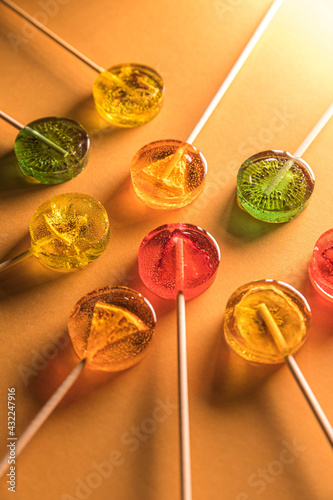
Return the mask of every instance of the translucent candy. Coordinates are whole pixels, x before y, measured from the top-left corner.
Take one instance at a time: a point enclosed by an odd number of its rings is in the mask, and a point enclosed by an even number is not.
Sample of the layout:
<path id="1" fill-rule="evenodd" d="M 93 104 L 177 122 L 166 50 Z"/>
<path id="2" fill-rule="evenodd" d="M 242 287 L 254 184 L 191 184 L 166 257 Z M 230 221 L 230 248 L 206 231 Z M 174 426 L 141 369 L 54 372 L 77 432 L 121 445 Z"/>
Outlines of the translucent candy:
<path id="1" fill-rule="evenodd" d="M 224 330 L 226 341 L 235 352 L 247 360 L 260 363 L 282 363 L 284 359 L 258 310 L 259 304 L 265 303 L 275 322 L 279 328 L 288 346 L 288 355 L 297 352 L 306 340 L 311 318 L 310 308 L 305 298 L 293 287 L 281 282 L 268 279 L 251 282 L 238 288 L 229 299 L 226 308 L 224 320 Z"/>
<path id="2" fill-rule="evenodd" d="M 76 193 L 68 193 L 58 195 L 44 202 L 37 210 L 31 219 L 29 227 L 32 243 L 32 252 L 37 257 L 47 266 L 58 270 L 69 270 L 74 268 L 83 267 L 101 255 L 108 245 L 110 237 L 110 228 L 107 213 L 103 206 L 95 199 L 87 195 Z"/>
<path id="3" fill-rule="evenodd" d="M 69 317 L 68 328 L 74 349 L 80 359 L 87 358 L 88 367 L 108 371 L 124 370 L 138 363 L 145 355 L 153 337 L 156 320 L 155 313 L 149 302 L 139 293 L 126 287 L 105 287 L 93 291 L 81 298 L 74 307 Z"/>
<path id="4" fill-rule="evenodd" d="M 333 301 L 333 229 L 330 229 L 320 236 L 315 245 L 309 268 L 309 274 L 311 282 L 317 291 L 328 300 Z"/>
<path id="5" fill-rule="evenodd" d="M 102 117 L 116 126 L 121 127 L 133 127 L 141 125 L 149 121 L 156 116 L 161 108 L 164 90 L 163 81 L 159 74 L 152 69 L 148 67 L 136 64 L 122 64 L 110 68 L 99 75 L 96 80 L 93 87 L 93 94 L 96 106 L 98 111 Z"/>
<path id="6" fill-rule="evenodd" d="M 176 299 L 178 291 L 182 291 L 186 299 L 190 299 L 204 292 L 214 281 L 220 260 L 220 252 L 217 244 L 210 234 L 198 227 L 190 224 L 179 223 L 160 226 L 145 237 L 140 246 L 138 255 L 140 276 L 147 287 L 162 298 Z"/>
<path id="7" fill-rule="evenodd" d="M 33 121 L 20 131 L 17 137 L 14 145 L 14 149 L 18 162 L 19 167 L 24 175 L 31 178 L 35 181 L 45 184 L 58 184 L 70 180 L 79 174 L 85 167 L 88 161 L 90 142 L 89 136 L 85 130 L 78 122 L 63 118 L 51 117 L 47 117 Z M 66 151 L 69 155 L 64 155 L 42 142 L 28 131 L 27 127 L 32 128 Z"/>
<path id="8" fill-rule="evenodd" d="M 136 193 L 149 207 L 160 209 L 170 209 L 183 207 L 193 201 L 203 191 L 207 170 L 207 164 L 203 154 L 193 146 L 187 143 L 176 140 L 160 140 L 148 144 L 140 149 L 135 155 L 132 160 L 131 167 L 131 174 L 133 186 Z"/>
<path id="9" fill-rule="evenodd" d="M 245 161 L 238 172 L 237 181 L 237 195 L 239 206 L 254 217 L 263 221 L 274 223 L 286 222 L 296 217 L 306 206 L 313 191 L 315 180 L 312 170 L 304 160 L 295 157 L 284 151 L 270 150 L 256 154 Z"/>

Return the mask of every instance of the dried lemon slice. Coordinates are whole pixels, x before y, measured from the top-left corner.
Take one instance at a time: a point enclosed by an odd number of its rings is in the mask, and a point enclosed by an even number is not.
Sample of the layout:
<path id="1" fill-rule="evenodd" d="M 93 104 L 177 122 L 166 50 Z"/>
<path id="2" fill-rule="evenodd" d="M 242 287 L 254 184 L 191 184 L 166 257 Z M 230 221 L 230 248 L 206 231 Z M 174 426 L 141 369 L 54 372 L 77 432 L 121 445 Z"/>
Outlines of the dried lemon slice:
<path id="1" fill-rule="evenodd" d="M 86 350 L 86 356 L 91 359 L 95 356 L 98 351 L 103 349 L 108 346 L 122 340 L 127 337 L 146 331 L 147 327 L 141 319 L 129 311 L 119 306 L 104 303 L 99 301 L 95 304 L 92 318 L 91 327 Z"/>
<path id="2" fill-rule="evenodd" d="M 51 233 L 52 234 L 57 238 L 64 242 L 67 246 L 71 245 L 73 241 L 73 239 L 70 235 L 66 235 L 66 233 L 62 233 L 60 232 L 56 229 L 52 220 L 48 215 L 44 214 L 43 215 L 44 219 L 47 227 Z"/>
<path id="3" fill-rule="evenodd" d="M 281 291 L 277 289 L 259 287 L 252 291 L 247 292 L 236 306 L 234 311 L 235 325 L 239 334 L 246 342 L 248 347 L 255 350 L 264 351 L 270 354 L 278 352 L 277 347 L 265 323 L 257 312 L 259 304 L 265 303 L 282 333 L 290 350 L 298 343 L 298 339 L 304 336 L 306 329 L 303 317 L 298 307 Z"/>
<path id="4" fill-rule="evenodd" d="M 230 297 L 226 307 L 224 325 L 225 338 L 230 347 L 247 360 L 263 363 L 283 363 L 285 354 L 293 354 L 298 351 L 306 340 L 311 318 L 311 311 L 305 298 L 293 287 L 283 282 L 268 279 L 251 282 L 238 288 Z M 262 316 L 262 308 L 263 304 L 267 308 L 274 322 L 280 331 L 284 346 L 283 350 L 279 349 Z"/>

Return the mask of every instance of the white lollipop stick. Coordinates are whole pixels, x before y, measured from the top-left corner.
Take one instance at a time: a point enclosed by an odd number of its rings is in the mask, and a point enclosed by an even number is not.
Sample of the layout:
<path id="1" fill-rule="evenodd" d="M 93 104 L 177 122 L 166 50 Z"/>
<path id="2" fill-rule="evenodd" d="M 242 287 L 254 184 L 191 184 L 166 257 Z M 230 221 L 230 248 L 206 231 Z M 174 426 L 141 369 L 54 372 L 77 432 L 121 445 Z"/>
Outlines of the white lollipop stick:
<path id="1" fill-rule="evenodd" d="M 0 272 L 11 267 L 16 264 L 29 257 L 33 255 L 32 250 L 31 248 L 14 257 L 4 262 L 0 263 Z"/>
<path id="2" fill-rule="evenodd" d="M 19 130 L 25 129 L 29 133 L 45 144 L 64 156 L 68 156 L 68 152 L 43 135 L 37 131 L 28 126 L 25 126 L 7 114 L 0 110 L 0 118 L 10 124 L 14 127 Z"/>
<path id="3" fill-rule="evenodd" d="M 287 353 L 288 351 L 288 347 L 281 331 L 275 322 L 266 304 L 263 303 L 258 306 L 258 310 L 277 346 L 280 353 L 284 356 L 284 360 L 289 369 L 306 399 L 316 418 L 327 438 L 331 446 L 333 447 L 333 428 L 310 387 L 298 365 L 293 356 Z"/>
<path id="4" fill-rule="evenodd" d="M 294 154 L 294 156 L 299 157 L 301 157 L 321 131 L 328 122 L 333 115 L 333 103 L 332 103 L 324 114 L 302 143 L 298 148 Z"/>
<path id="5" fill-rule="evenodd" d="M 94 70 L 99 73 L 103 72 L 106 70 L 97 64 L 72 46 L 60 37 L 38 21 L 14 3 L 9 0 L 0 0 L 4 4 L 23 18 L 28 22 L 34 26 L 52 39 L 87 65 Z"/>
<path id="6" fill-rule="evenodd" d="M 184 263 L 183 238 L 178 238 L 176 242 L 176 270 L 175 274 L 176 280 L 176 287 L 178 291 L 177 298 L 177 323 L 178 345 L 178 379 L 179 389 L 178 393 L 179 401 L 179 419 L 180 441 L 181 477 L 181 496 L 182 500 L 192 500 L 191 464 L 190 443 L 189 407 L 188 390 L 187 350 L 186 341 L 186 327 L 185 304 L 185 298 L 183 293 L 184 283 Z"/>
<path id="7" fill-rule="evenodd" d="M 51 397 L 44 405 L 33 420 L 30 423 L 26 429 L 16 442 L 15 453 L 16 458 L 26 446 L 34 436 L 69 390 L 77 379 L 85 366 L 86 359 L 83 359 L 70 373 Z M 8 463 L 9 453 L 0 461 L 0 477 L 5 473 L 9 465 Z"/>
<path id="8" fill-rule="evenodd" d="M 186 140 L 186 142 L 192 144 L 199 134 L 224 95 L 227 91 L 249 56 L 257 43 L 272 20 L 284 0 L 275 0 L 269 9 L 254 33 L 240 55 L 236 62 L 227 76 L 204 112 L 199 120 Z"/>

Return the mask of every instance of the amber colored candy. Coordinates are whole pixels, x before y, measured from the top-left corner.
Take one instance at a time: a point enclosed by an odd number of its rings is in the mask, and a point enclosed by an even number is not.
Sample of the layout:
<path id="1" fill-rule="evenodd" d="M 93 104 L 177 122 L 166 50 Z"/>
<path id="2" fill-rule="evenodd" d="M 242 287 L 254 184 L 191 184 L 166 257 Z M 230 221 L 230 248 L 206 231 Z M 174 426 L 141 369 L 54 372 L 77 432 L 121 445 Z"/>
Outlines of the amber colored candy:
<path id="1" fill-rule="evenodd" d="M 207 170 L 207 163 L 202 153 L 190 144 L 176 140 L 161 140 L 150 143 L 138 150 L 132 160 L 131 167 L 131 174 L 133 186 L 136 193 L 149 207 L 160 209 L 171 209 L 180 208 L 192 202 L 202 191 L 204 187 Z"/>
<path id="2" fill-rule="evenodd" d="M 139 362 L 145 355 L 153 337 L 156 320 L 155 312 L 149 302 L 139 293 L 127 287 L 105 287 L 93 291 L 81 298 L 74 307 L 69 317 L 68 328 L 74 349 L 80 359 L 87 359 L 88 367 L 108 371 L 115 371 L 127 369 Z"/>

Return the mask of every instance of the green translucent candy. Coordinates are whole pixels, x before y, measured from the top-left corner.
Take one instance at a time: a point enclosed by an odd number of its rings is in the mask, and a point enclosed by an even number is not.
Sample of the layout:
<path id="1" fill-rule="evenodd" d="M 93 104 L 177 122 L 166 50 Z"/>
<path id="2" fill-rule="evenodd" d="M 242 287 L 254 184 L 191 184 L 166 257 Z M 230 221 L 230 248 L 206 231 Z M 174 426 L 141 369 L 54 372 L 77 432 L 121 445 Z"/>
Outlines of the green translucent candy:
<path id="1" fill-rule="evenodd" d="M 296 217 L 306 206 L 313 191 L 315 182 L 314 175 L 310 167 L 304 160 L 294 157 L 289 152 L 274 150 L 268 150 L 257 154 L 247 159 L 242 165 L 237 176 L 237 198 L 239 206 L 255 218 L 264 221 L 272 223 L 279 223 L 286 222 Z"/>
<path id="2" fill-rule="evenodd" d="M 23 174 L 31 180 L 37 182 L 44 184 L 58 184 L 69 180 L 77 176 L 85 167 L 87 163 L 89 154 L 90 140 L 88 135 L 84 128 L 77 122 L 66 118 L 51 117 L 47 117 L 33 121 L 20 131 L 17 137 L 14 145 L 14 149 L 18 162 L 19 167 Z M 30 132 L 29 127 L 48 139 L 68 153 L 66 156 L 43 142 Z"/>

